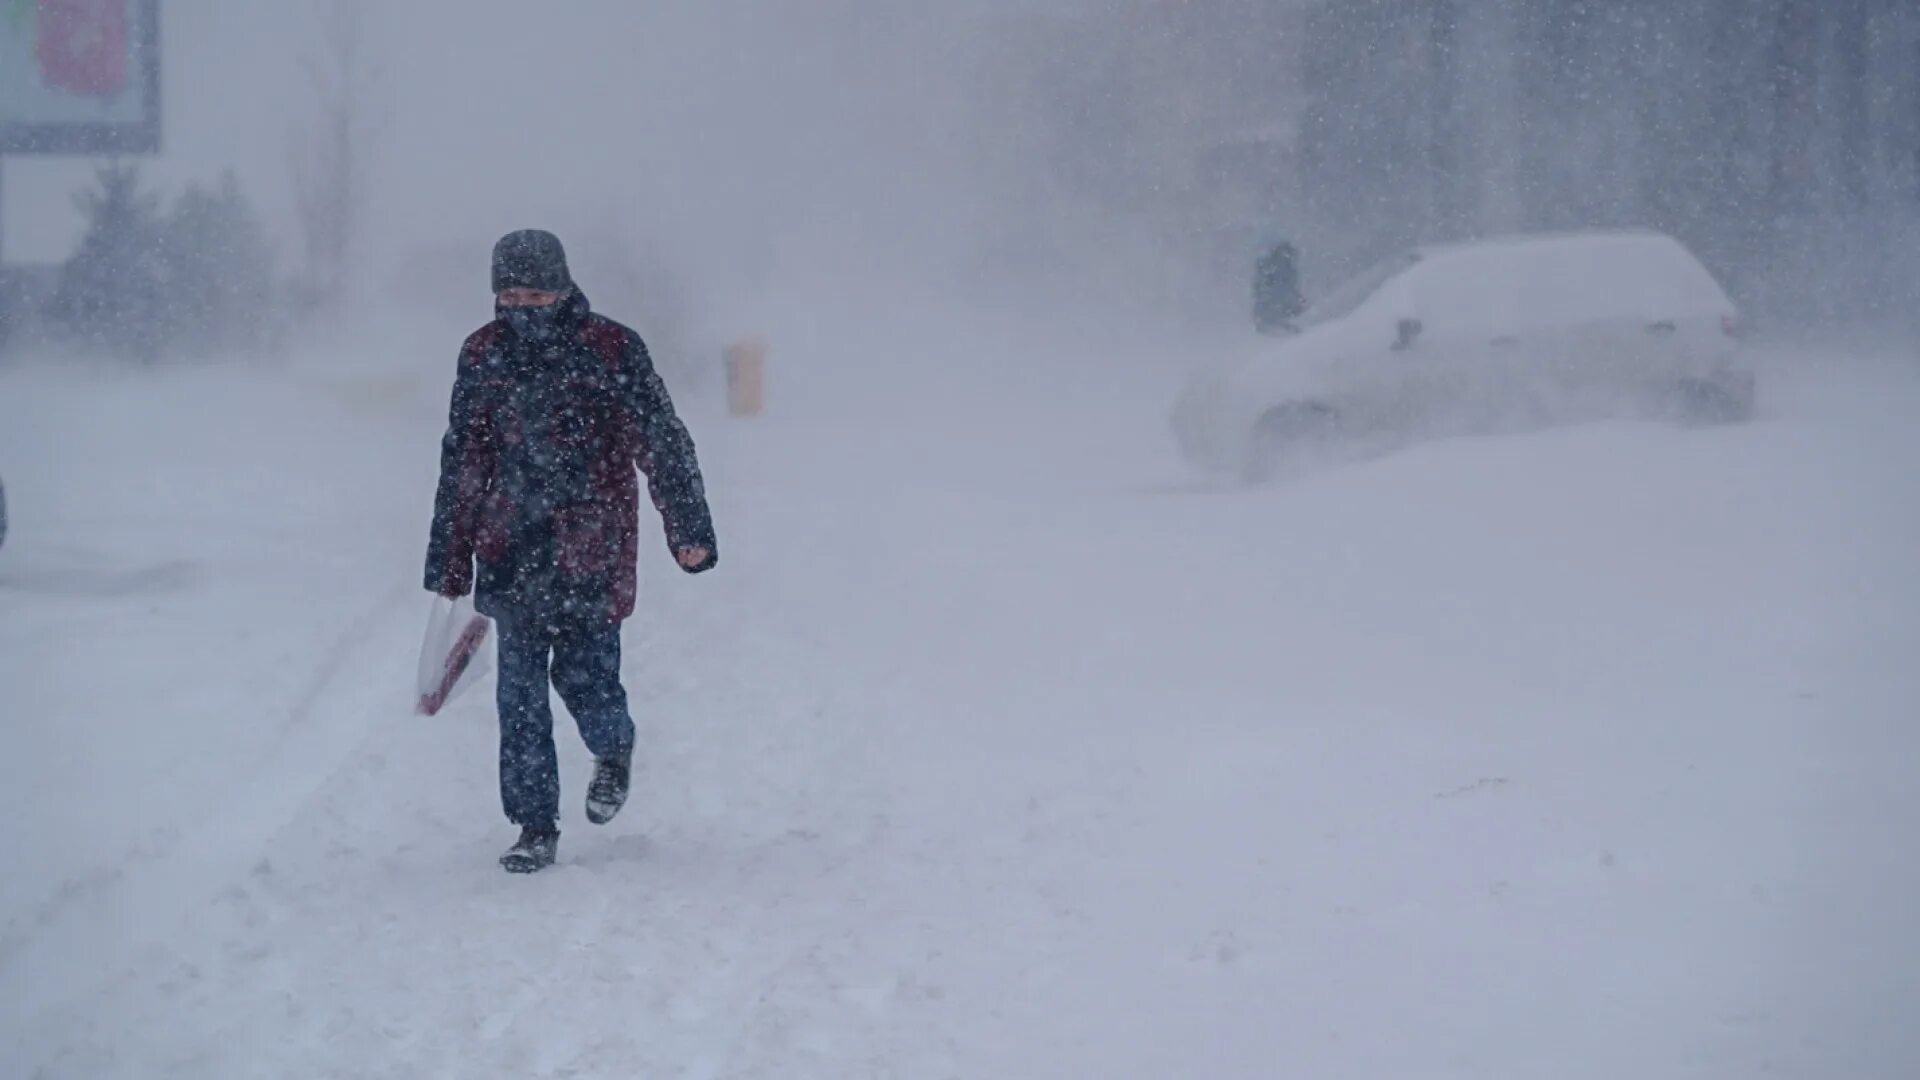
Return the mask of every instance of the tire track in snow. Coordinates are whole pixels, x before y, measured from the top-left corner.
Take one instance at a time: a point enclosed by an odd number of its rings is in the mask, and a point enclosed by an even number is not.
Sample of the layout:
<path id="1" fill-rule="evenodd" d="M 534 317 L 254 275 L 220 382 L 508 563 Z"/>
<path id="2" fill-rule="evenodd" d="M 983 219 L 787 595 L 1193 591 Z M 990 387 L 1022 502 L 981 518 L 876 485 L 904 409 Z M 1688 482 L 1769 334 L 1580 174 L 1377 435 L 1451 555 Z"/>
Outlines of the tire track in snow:
<path id="1" fill-rule="evenodd" d="M 608 833 L 568 828 L 560 866 L 527 880 L 508 877 L 493 867 L 495 821 L 489 770 L 474 767 L 493 753 L 491 724 L 476 724 L 485 706 L 464 702 L 445 725 L 407 724 L 390 743 L 356 742 L 267 841 L 271 854 L 180 925 L 176 936 L 95 996 L 66 1003 L 26 1064 L 99 1060 L 96 1076 L 129 1074 L 112 1054 L 138 1047 L 150 1076 L 333 1071 L 353 1075 L 635 1075 L 729 1077 L 760 1075 L 789 1048 L 817 1064 L 821 1045 L 857 1028 L 856 1042 L 877 1039 L 872 997 L 840 993 L 841 984 L 880 985 L 849 946 L 864 918 L 858 896 L 890 836 L 864 747 L 889 712 L 858 695 L 815 685 L 828 642 L 740 601 L 758 593 L 747 580 L 721 586 L 735 598 L 665 589 L 660 604 L 634 625 L 626 669 L 654 776 Z M 579 754 L 558 714 L 569 823 L 576 821 Z M 313 726 L 358 703 L 336 685 L 315 695 Z M 405 1007 L 367 1011 L 366 1003 L 391 997 Z M 382 1065 L 360 1069 L 350 1063 L 372 1053 Z M 735 643 L 722 654 L 707 647 L 715 639 Z M 436 992 L 412 988 L 424 976 Z"/>
<path id="2" fill-rule="evenodd" d="M 396 585 L 330 639 L 310 677 L 285 709 L 281 740 L 240 787 L 242 795 L 224 799 L 203 818 L 187 840 L 178 828 L 159 829 L 109 863 L 63 880 L 0 935 L 0 971 L 9 983 L 32 976 L 34 995 L 43 1010 L 58 1009 L 101 981 L 117 976 L 119 964 L 173 926 L 195 905 L 218 893 L 244 869 L 243 863 L 210 873 L 215 867 L 236 862 L 236 852 L 253 852 L 299 810 L 325 782 L 338 762 L 351 754 L 376 728 L 372 719 L 322 746 L 328 766 L 318 783 L 291 783 L 291 774 L 308 772 L 310 759 L 294 751 L 312 748 L 324 733 L 312 731 L 312 719 L 334 689 L 347 664 L 366 649 L 414 590 Z M 83 974 L 72 961 L 76 955 L 100 955 L 102 926 L 126 921 L 99 918 L 100 911 L 116 906 L 141 912 L 145 933 L 130 933 L 104 965 Z M 58 954 L 58 964 L 33 964 L 33 953 L 42 945 Z M 49 993 L 50 972 L 59 972 L 65 985 Z M 86 951 L 60 948 L 61 941 L 86 942 Z"/>

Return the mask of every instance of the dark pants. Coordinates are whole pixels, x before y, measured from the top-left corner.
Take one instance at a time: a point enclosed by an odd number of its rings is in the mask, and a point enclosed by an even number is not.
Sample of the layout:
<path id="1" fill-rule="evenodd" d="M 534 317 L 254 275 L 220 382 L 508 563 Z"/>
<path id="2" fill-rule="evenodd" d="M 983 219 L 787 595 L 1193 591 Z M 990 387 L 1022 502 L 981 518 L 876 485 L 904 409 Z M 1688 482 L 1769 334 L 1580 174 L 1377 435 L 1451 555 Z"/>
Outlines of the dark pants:
<path id="1" fill-rule="evenodd" d="M 497 698 L 501 729 L 500 770 L 502 804 L 507 817 L 517 825 L 538 827 L 558 823 L 559 780 L 548 688 L 550 681 L 572 715 L 588 750 L 597 758 L 628 756 L 636 737 L 624 690 L 619 681 L 621 646 L 618 623 L 595 624 L 590 627 L 553 627 L 544 619 L 496 619 L 499 636 Z"/>

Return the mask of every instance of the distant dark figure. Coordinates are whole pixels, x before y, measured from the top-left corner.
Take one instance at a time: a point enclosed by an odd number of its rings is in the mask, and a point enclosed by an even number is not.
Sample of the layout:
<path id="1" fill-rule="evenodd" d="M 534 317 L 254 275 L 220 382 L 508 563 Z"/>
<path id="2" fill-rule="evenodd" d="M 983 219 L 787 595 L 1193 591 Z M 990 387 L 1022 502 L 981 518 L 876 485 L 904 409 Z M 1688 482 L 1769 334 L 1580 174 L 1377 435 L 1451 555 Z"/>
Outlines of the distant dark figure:
<path id="1" fill-rule="evenodd" d="M 1282 241 L 1263 253 L 1256 264 L 1253 286 L 1254 322 L 1260 333 L 1269 334 L 1280 332 L 1306 308 L 1300 289 L 1297 251 L 1291 243 Z"/>
<path id="2" fill-rule="evenodd" d="M 12 331 L 14 323 L 14 311 L 16 304 L 13 298 L 13 286 L 4 267 L 0 267 L 0 355 L 4 355 L 5 348 Z"/>

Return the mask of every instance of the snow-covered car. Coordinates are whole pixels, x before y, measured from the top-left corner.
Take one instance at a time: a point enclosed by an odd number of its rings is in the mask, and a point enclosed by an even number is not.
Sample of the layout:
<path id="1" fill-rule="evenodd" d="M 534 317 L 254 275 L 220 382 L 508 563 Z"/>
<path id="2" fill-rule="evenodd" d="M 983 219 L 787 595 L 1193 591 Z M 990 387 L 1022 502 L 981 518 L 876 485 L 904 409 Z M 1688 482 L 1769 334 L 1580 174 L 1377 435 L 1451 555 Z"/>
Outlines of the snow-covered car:
<path id="1" fill-rule="evenodd" d="M 1265 338 L 1225 366 L 1194 378 L 1173 409 L 1172 426 L 1186 456 L 1201 466 L 1257 479 L 1272 475 L 1296 450 L 1337 441 L 1390 443 L 1423 437 L 1537 428 L 1620 415 L 1731 423 L 1752 416 L 1754 375 L 1741 364 L 1741 314 L 1708 270 L 1677 239 L 1651 230 L 1530 235 L 1408 250 L 1381 262 L 1321 298 L 1273 338 Z"/>

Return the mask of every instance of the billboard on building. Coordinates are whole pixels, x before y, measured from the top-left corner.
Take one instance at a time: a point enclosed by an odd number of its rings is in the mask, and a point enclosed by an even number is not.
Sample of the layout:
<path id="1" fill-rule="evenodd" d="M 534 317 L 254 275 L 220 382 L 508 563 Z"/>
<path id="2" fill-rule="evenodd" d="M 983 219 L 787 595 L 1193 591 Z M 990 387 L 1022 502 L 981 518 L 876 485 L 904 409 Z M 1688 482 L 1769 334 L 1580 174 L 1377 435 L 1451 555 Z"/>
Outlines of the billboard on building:
<path id="1" fill-rule="evenodd" d="M 160 115 L 158 0 L 0 0 L 0 153 L 96 154 L 149 153 L 160 149 Z"/>

